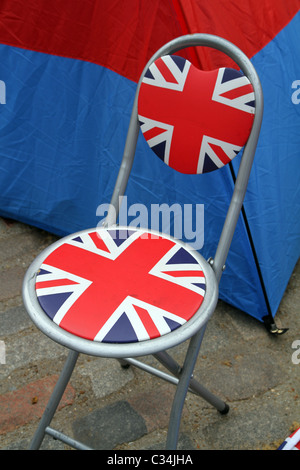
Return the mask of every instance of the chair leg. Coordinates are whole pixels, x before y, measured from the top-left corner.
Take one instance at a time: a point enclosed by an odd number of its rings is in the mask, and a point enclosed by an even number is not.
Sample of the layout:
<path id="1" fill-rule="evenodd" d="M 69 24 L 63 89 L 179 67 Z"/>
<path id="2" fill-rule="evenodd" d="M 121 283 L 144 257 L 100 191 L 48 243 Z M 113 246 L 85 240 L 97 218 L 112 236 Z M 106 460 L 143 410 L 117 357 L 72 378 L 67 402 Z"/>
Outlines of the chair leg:
<path id="1" fill-rule="evenodd" d="M 208 390 L 201 384 L 199 382 L 192 378 L 190 382 L 190 387 L 191 391 L 202 397 L 205 400 L 213 406 L 218 410 L 220 414 L 227 414 L 229 411 L 229 405 L 218 397 L 216 396 Z"/>
<path id="2" fill-rule="evenodd" d="M 130 363 L 129 363 L 125 360 L 120 358 L 119 360 L 118 358 L 118 360 L 120 364 L 123 369 L 126 369 L 130 367 Z"/>
<path id="3" fill-rule="evenodd" d="M 38 450 L 44 438 L 45 434 L 45 430 L 50 423 L 59 404 L 63 394 L 67 386 L 77 361 L 79 353 L 75 351 L 70 351 L 66 361 L 63 369 L 52 393 L 34 436 L 30 445 L 30 450 Z"/>
<path id="4" fill-rule="evenodd" d="M 177 446 L 179 430 L 182 412 L 183 407 L 186 395 L 188 391 L 190 382 L 201 345 L 205 330 L 206 324 L 195 336 L 191 338 L 190 342 L 183 366 L 180 375 L 179 381 L 176 390 L 172 406 L 170 417 L 167 440 L 166 447 L 167 450 L 176 450 Z"/>
<path id="5" fill-rule="evenodd" d="M 229 410 L 229 406 L 221 399 L 212 393 L 201 384 L 197 380 L 192 377 L 190 381 L 188 391 L 196 394 L 201 397 L 206 401 L 216 408 L 221 414 L 226 414 Z M 167 353 L 165 351 L 154 354 L 154 357 L 170 371 L 175 377 L 179 378 L 181 374 L 182 370 L 181 366 Z"/>

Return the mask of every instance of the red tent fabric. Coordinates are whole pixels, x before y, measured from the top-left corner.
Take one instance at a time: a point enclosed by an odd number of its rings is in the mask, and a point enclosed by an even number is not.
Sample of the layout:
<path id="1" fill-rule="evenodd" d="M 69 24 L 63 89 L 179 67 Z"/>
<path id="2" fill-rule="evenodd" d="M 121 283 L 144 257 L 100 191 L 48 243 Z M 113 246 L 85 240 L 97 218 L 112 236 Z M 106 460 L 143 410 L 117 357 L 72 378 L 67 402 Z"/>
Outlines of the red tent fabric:
<path id="1" fill-rule="evenodd" d="M 88 0 L 83 3 L 76 0 L 26 0 L 2 0 L 0 8 L 0 43 L 61 56 L 89 61 L 106 67 L 136 82 L 146 62 L 158 48 L 168 41 L 183 34 L 196 33 L 204 33 L 215 34 L 231 41 L 239 47 L 250 57 L 260 50 L 289 22 L 299 9 L 299 0 L 290 0 L 286 2 L 279 0 L 260 0 L 259 5 L 253 0 L 222 2 L 218 0 L 159 0 L 143 1 L 129 0 L 100 1 Z M 204 69 L 219 66 L 219 53 L 208 50 L 204 52 L 192 53 L 194 60 L 199 62 Z M 227 66 L 232 65 L 229 58 Z"/>

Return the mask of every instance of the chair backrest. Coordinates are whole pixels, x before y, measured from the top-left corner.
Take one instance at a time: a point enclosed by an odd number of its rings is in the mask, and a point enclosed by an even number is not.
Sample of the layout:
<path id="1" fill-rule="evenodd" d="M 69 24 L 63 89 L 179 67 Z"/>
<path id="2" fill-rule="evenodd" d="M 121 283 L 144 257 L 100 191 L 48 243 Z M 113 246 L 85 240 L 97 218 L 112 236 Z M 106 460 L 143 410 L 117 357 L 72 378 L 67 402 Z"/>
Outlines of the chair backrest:
<path id="1" fill-rule="evenodd" d="M 151 148 L 166 164 L 183 173 L 203 173 L 217 169 L 228 163 L 244 148 L 233 193 L 213 262 L 213 267 L 218 281 L 220 280 L 245 195 L 261 126 L 263 111 L 263 95 L 259 79 L 254 67 L 245 54 L 233 44 L 219 37 L 206 34 L 195 34 L 179 37 L 169 42 L 156 52 L 144 68 L 138 83 L 121 165 L 111 201 L 111 206 L 105 222 L 106 226 L 114 225 L 118 216 L 120 202 L 125 192 L 134 157 L 140 128 Z M 207 46 L 219 50 L 231 58 L 242 71 L 226 68 L 206 72 L 200 71 L 186 60 L 172 54 L 190 46 Z M 174 119 L 178 121 L 181 132 L 181 137 L 174 133 Z M 221 132 L 214 134 L 216 127 Z M 182 93 L 183 86 L 186 93 Z"/>
<path id="2" fill-rule="evenodd" d="M 245 144 L 250 134 L 254 118 L 255 106 L 253 87 L 247 78 L 240 72 L 231 68 L 222 68 L 210 71 L 202 71 L 194 66 L 187 60 L 175 55 L 166 55 L 153 62 L 147 71 L 141 83 L 138 100 L 138 116 L 142 132 L 150 147 L 162 161 L 174 169 L 182 173 L 193 174 L 206 173 L 217 169 L 229 163 L 239 152 Z"/>

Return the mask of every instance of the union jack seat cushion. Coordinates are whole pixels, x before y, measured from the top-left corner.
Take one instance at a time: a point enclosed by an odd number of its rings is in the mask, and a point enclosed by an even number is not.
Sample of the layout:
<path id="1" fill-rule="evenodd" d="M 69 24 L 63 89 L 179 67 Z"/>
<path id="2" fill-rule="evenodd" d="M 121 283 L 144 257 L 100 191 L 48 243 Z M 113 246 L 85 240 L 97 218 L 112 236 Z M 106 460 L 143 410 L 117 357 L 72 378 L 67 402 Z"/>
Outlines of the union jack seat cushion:
<path id="1" fill-rule="evenodd" d="M 239 71 L 229 68 L 222 68 L 211 71 L 201 71 L 186 60 L 178 56 L 163 56 L 154 62 L 147 71 L 142 81 L 139 95 L 138 108 L 139 120 L 142 132 L 149 145 L 159 158 L 174 169 L 182 173 L 195 174 L 203 173 L 218 169 L 231 161 L 239 152 L 245 144 L 251 131 L 255 110 L 255 105 L 253 87 L 247 78 Z"/>
<path id="2" fill-rule="evenodd" d="M 284 442 L 282 443 L 278 449 L 279 450 L 300 450 L 300 428 L 297 429 L 297 430 L 293 432 L 290 436 L 286 438 Z"/>
<path id="3" fill-rule="evenodd" d="M 124 228 L 102 229 L 87 230 L 63 239 L 50 254 L 46 256 L 37 274 L 35 287 L 39 303 L 47 316 L 63 329 L 75 335 L 89 340 L 107 343 L 129 343 L 148 340 L 167 334 L 180 327 L 196 313 L 201 305 L 205 294 L 205 278 L 199 263 L 191 251 L 180 243 L 170 238 L 138 229 L 129 230 Z"/>

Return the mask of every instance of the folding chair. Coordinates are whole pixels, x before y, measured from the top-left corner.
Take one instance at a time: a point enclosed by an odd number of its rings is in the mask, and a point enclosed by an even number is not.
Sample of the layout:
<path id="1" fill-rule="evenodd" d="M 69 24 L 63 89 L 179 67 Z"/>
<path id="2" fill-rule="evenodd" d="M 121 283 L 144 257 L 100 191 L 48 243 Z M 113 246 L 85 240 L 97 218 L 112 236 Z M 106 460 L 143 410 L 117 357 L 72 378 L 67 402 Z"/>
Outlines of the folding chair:
<path id="1" fill-rule="evenodd" d="M 65 364 L 31 444 L 31 449 L 39 448 L 46 433 L 78 449 L 89 449 L 85 445 L 50 427 L 51 421 L 72 373 L 78 357 L 82 353 L 94 356 L 117 359 L 124 366 L 133 365 L 176 385 L 170 417 L 166 449 L 176 449 L 183 405 L 188 390 L 199 395 L 223 414 L 229 411 L 228 405 L 209 391 L 192 376 L 207 322 L 214 312 L 218 298 L 218 287 L 243 201 L 260 131 L 263 109 L 263 96 L 258 76 L 251 62 L 236 46 L 219 37 L 205 34 L 194 34 L 176 38 L 159 49 L 145 67 L 138 84 L 121 165 L 105 222 L 102 227 L 82 231 L 64 237 L 42 252 L 33 262 L 26 273 L 23 286 L 23 297 L 26 308 L 35 325 L 46 335 L 70 350 Z M 171 237 L 148 229 L 118 226 L 119 204 L 125 192 L 133 161 L 140 129 L 151 148 L 162 160 L 176 171 L 184 173 L 204 173 L 218 168 L 228 163 L 243 149 L 237 177 L 215 256 L 207 260 L 186 244 Z M 241 71 L 225 67 L 214 71 L 201 71 L 175 53 L 190 46 L 206 46 L 219 50 L 235 61 Z M 189 339 L 189 343 L 183 366 L 179 365 L 166 351 Z M 164 372 L 142 362 L 140 357 L 152 354 L 169 372 Z M 182 143 L 176 133 L 175 120 L 177 125 L 184 126 Z M 184 114 L 175 99 L 185 100 Z M 212 107 L 215 113 L 215 119 L 211 119 Z M 221 129 L 215 133 L 215 125 Z"/>

